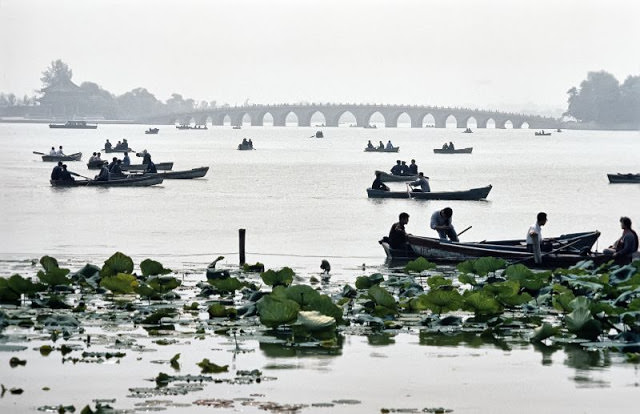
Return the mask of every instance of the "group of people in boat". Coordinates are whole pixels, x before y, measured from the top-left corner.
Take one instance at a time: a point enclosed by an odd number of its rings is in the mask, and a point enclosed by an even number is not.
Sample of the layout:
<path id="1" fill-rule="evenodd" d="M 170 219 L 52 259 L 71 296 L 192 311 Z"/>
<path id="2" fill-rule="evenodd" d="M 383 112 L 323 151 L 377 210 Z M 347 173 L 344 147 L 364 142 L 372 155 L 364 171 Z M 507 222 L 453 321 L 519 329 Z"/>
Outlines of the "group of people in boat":
<path id="1" fill-rule="evenodd" d="M 455 148 L 454 144 L 450 141 L 448 144 L 445 142 L 442 147 L 443 150 L 455 150 Z"/>
<path id="2" fill-rule="evenodd" d="M 129 149 L 127 139 L 123 139 L 122 141 L 118 141 L 114 148 L 111 142 L 107 139 L 104 145 L 105 145 L 105 150 L 110 150 L 112 149 L 117 151 L 118 150 L 127 150 Z"/>
<path id="3" fill-rule="evenodd" d="M 389 139 L 386 145 L 386 147 L 381 140 L 379 143 L 377 147 L 372 144 L 371 140 L 370 139 L 367 144 L 367 148 L 369 149 L 373 149 L 384 150 L 384 149 L 391 150 L 395 148 L 393 145 Z"/>
<path id="4" fill-rule="evenodd" d="M 253 149 L 253 144 L 251 139 L 248 140 L 245 138 L 244 137 L 241 143 L 241 146 L 247 148 Z"/>
<path id="5" fill-rule="evenodd" d="M 632 220 L 628 217 L 624 216 L 619 219 L 622 235 L 613 244 L 602 252 L 607 255 L 618 265 L 626 265 L 632 263 L 634 257 L 640 246 L 638 234 L 632 228 Z M 453 210 L 448 206 L 432 213 L 430 220 L 430 228 L 436 231 L 440 240 L 455 242 L 459 241 L 458 235 L 452 223 Z M 535 223 L 529 227 L 526 236 L 526 248 L 528 252 L 553 252 L 550 242 L 546 247 L 542 234 L 542 227 L 547 223 L 548 219 L 546 212 L 538 212 Z M 392 225 L 387 240 L 391 248 L 401 250 L 410 248 L 408 241 L 408 234 L 405 228 L 409 220 L 409 214 L 405 212 L 399 214 L 399 221 Z"/>
<path id="6" fill-rule="evenodd" d="M 53 169 L 51 173 L 51 180 L 58 181 L 73 181 L 75 180 L 72 176 L 70 171 L 67 170 L 67 165 L 59 161 Z"/>
<path id="7" fill-rule="evenodd" d="M 397 160 L 395 165 L 389 171 L 394 175 L 398 175 L 402 176 L 405 175 L 409 175 L 413 176 L 418 174 L 418 166 L 413 158 L 408 166 L 405 161 Z"/>
<path id="8" fill-rule="evenodd" d="M 63 148 L 61 145 L 57 151 L 53 145 L 49 153 L 50 156 L 62 156 L 66 155 L 63 152 Z"/>
<path id="9" fill-rule="evenodd" d="M 107 164 L 103 164 L 99 173 L 93 178 L 98 181 L 105 181 L 122 179 L 128 177 L 123 171 L 123 167 L 127 167 L 131 165 L 130 157 L 129 157 L 128 152 L 124 152 L 123 159 L 118 159 L 117 157 L 113 157 L 111 162 Z M 144 172 L 147 173 L 157 173 L 157 168 L 151 159 L 151 155 L 146 149 L 140 153 L 135 155 L 143 158 L 142 164 L 146 166 Z"/>

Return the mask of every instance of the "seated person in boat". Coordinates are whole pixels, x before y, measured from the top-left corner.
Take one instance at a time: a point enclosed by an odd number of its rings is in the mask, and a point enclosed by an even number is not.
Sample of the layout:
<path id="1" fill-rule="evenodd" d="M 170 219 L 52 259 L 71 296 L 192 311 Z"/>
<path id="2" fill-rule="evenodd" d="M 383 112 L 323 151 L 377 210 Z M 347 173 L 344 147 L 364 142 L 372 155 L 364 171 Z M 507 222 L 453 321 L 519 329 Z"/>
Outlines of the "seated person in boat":
<path id="1" fill-rule="evenodd" d="M 243 138 L 241 145 L 244 147 L 247 147 L 248 146 L 248 142 L 246 138 Z"/>
<path id="2" fill-rule="evenodd" d="M 112 160 L 113 161 L 109 163 L 107 167 L 109 170 L 110 172 L 112 168 L 115 164 L 116 164 L 118 160 L 117 157 L 113 157 Z"/>
<path id="3" fill-rule="evenodd" d="M 417 192 L 430 192 L 430 186 L 428 181 L 428 177 L 423 176 L 425 175 L 421 171 L 418 175 L 418 179 L 415 181 L 410 183 L 409 185 L 413 187 L 414 186 L 420 186 L 420 188 L 413 188 L 412 191 Z"/>
<path id="4" fill-rule="evenodd" d="M 122 165 L 127 167 L 130 166 L 130 157 L 128 156 L 128 152 L 124 152 L 123 160 L 122 161 Z"/>
<path id="5" fill-rule="evenodd" d="M 390 171 L 393 175 L 401 175 L 402 168 L 401 165 L 401 160 L 397 160 L 397 164 L 392 167 Z"/>
<path id="6" fill-rule="evenodd" d="M 455 150 L 455 146 L 454 145 L 452 142 L 449 142 L 449 150 Z"/>
<path id="7" fill-rule="evenodd" d="M 401 175 L 409 175 L 409 167 L 407 166 L 405 161 L 401 161 L 401 165 L 400 172 Z"/>
<path id="8" fill-rule="evenodd" d="M 409 174 L 414 175 L 418 174 L 418 167 L 414 159 L 412 159 L 410 165 L 408 166 L 409 170 Z"/>
<path id="9" fill-rule="evenodd" d="M 248 146 L 251 148 L 253 148 L 253 144 L 251 139 L 249 139 L 248 142 Z"/>
<path id="10" fill-rule="evenodd" d="M 122 149 L 122 145 L 121 141 L 118 141 L 116 145 L 115 144 L 115 149 L 118 150 Z"/>
<path id="11" fill-rule="evenodd" d="M 367 146 L 368 149 L 374 149 L 374 147 L 372 143 L 371 144 L 371 140 L 369 140 Z"/>
<path id="12" fill-rule="evenodd" d="M 71 173 L 67 170 L 67 166 L 68 165 L 64 164 L 62 166 L 61 176 L 60 174 L 60 180 L 65 181 L 75 181 L 75 180 L 71 175 Z"/>
<path id="13" fill-rule="evenodd" d="M 57 154 L 56 149 L 55 151 L 55 147 L 51 147 L 51 149 L 49 155 L 52 156 L 56 156 Z"/>
<path id="14" fill-rule="evenodd" d="M 151 160 L 150 157 L 148 161 L 146 164 L 146 168 L 145 172 L 150 173 L 157 173 L 157 169 L 155 165 Z"/>
<path id="15" fill-rule="evenodd" d="M 526 239 L 527 251 L 531 252 L 535 252 L 534 244 L 537 244 L 537 250 L 541 251 L 542 236 L 541 227 L 545 225 L 547 221 L 547 214 L 544 212 L 539 212 L 536 218 L 536 222 L 532 225 L 529 228 Z"/>
<path id="16" fill-rule="evenodd" d="M 128 149 L 128 143 L 127 139 L 123 139 L 122 142 L 122 149 Z"/>
<path id="17" fill-rule="evenodd" d="M 92 157 L 91 155 L 88 161 L 90 163 L 94 162 L 96 158 L 96 152 L 93 152 Z"/>
<path id="18" fill-rule="evenodd" d="M 60 160 L 58 163 L 53 169 L 51 173 L 50 179 L 53 180 L 60 180 L 61 178 L 62 166 L 63 164 Z"/>
<path id="19" fill-rule="evenodd" d="M 109 168 L 110 177 L 113 179 L 125 178 L 127 176 L 122 172 L 121 165 L 122 161 L 118 159 L 117 159 L 115 163 L 112 167 Z"/>
<path id="20" fill-rule="evenodd" d="M 637 233 L 632 228 L 632 223 L 630 218 L 626 217 L 620 217 L 620 224 L 623 232 L 620 238 L 612 245 L 603 251 L 604 254 L 611 255 L 616 264 L 623 265 L 630 264 L 633 260 L 633 255 L 638 251 L 639 245 L 639 241 Z"/>
<path id="21" fill-rule="evenodd" d="M 378 149 L 383 150 L 384 150 L 385 147 L 382 141 L 379 141 Z"/>
<path id="22" fill-rule="evenodd" d="M 105 143 L 105 150 L 109 150 L 112 149 L 112 145 L 109 140 L 108 138 Z"/>
<path id="23" fill-rule="evenodd" d="M 408 224 L 409 218 L 409 214 L 405 212 L 400 213 L 398 222 L 393 224 L 391 228 L 389 233 L 388 240 L 390 247 L 394 249 L 408 249 L 408 236 L 405 229 L 405 225 Z"/>
<path id="24" fill-rule="evenodd" d="M 103 165 L 98 175 L 96 175 L 94 179 L 97 181 L 109 181 L 109 170 L 107 166 L 108 165 Z"/>
<path id="25" fill-rule="evenodd" d="M 440 240 L 445 240 L 449 239 L 450 241 L 459 242 L 457 234 L 452 224 L 452 216 L 453 212 L 450 207 L 445 207 L 444 209 L 434 212 L 431 217 L 430 223 L 430 227 L 438 232 Z"/>
<path id="26" fill-rule="evenodd" d="M 151 162 L 151 157 L 150 153 L 148 153 L 146 149 L 142 151 L 144 152 L 138 153 L 136 153 L 136 156 L 141 157 L 143 157 L 142 164 L 147 164 Z"/>
<path id="27" fill-rule="evenodd" d="M 64 156 L 65 154 L 63 152 L 63 147 L 61 146 L 59 146 L 59 148 L 57 152 L 56 153 L 57 156 Z"/>
<path id="28" fill-rule="evenodd" d="M 381 179 L 381 173 L 377 171 L 376 176 L 376 177 L 373 183 L 372 184 L 371 188 L 375 190 L 390 191 L 389 187 L 384 184 Z"/>
<path id="29" fill-rule="evenodd" d="M 394 147 L 390 140 L 389 140 L 386 146 L 386 149 L 393 149 Z"/>
<path id="30" fill-rule="evenodd" d="M 444 143 L 442 147 L 443 150 L 449 150 L 449 145 L 446 143 Z"/>

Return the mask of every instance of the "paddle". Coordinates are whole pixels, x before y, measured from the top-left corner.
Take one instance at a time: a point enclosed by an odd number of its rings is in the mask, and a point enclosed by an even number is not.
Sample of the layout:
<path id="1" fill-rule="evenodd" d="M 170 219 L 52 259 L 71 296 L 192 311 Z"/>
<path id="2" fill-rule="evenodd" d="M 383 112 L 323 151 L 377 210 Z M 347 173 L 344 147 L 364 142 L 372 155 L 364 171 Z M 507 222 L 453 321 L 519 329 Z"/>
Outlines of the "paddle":
<path id="1" fill-rule="evenodd" d="M 411 198 L 411 188 L 409 183 L 406 183 L 408 198 Z"/>
<path id="2" fill-rule="evenodd" d="M 579 239 L 572 242 L 553 250 L 549 252 L 544 253 L 540 255 L 540 258 L 544 257 L 548 255 L 553 254 L 566 249 L 571 246 L 583 240 Z M 530 257 L 516 261 L 511 263 L 512 265 L 521 263 L 530 260 L 534 258 L 535 254 L 532 254 L 531 257 Z"/>
<path id="3" fill-rule="evenodd" d="M 93 180 L 90 178 L 85 176 L 69 171 L 68 171 L 71 175 L 87 179 L 88 180 Z"/>
<path id="4" fill-rule="evenodd" d="M 34 155 L 35 154 L 40 155 L 45 155 L 44 153 L 36 151 L 32 151 Z"/>
<path id="5" fill-rule="evenodd" d="M 468 226 L 468 227 L 461 231 L 462 232 L 457 233 L 458 238 L 459 236 L 467 231 L 472 228 L 472 226 Z"/>

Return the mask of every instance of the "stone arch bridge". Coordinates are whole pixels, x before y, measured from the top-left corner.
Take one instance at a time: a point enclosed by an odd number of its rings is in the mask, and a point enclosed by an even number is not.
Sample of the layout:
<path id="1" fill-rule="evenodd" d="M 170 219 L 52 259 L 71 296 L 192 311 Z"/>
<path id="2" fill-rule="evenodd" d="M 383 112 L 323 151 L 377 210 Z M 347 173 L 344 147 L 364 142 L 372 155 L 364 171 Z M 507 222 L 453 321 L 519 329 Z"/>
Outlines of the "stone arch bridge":
<path id="1" fill-rule="evenodd" d="M 412 129 L 423 127 L 428 116 L 434 117 L 432 123 L 437 128 L 445 128 L 449 118 L 454 117 L 457 128 L 466 128 L 471 119 L 476 120 L 476 128 L 486 128 L 489 122 L 493 121 L 496 128 L 505 128 L 509 121 L 514 129 L 519 129 L 526 125 L 530 128 L 559 128 L 562 124 L 555 118 L 524 114 L 452 107 L 396 105 L 354 104 L 276 104 L 272 105 L 256 105 L 216 107 L 191 112 L 141 118 L 138 122 L 152 124 L 187 124 L 192 123 L 201 124 L 224 125 L 226 121 L 235 126 L 240 126 L 248 120 L 252 126 L 263 126 L 267 115 L 271 116 L 273 126 L 285 126 L 288 117 L 292 114 L 297 118 L 298 126 L 311 126 L 312 117 L 320 115 L 325 119 L 324 126 L 337 127 L 342 116 L 347 113 L 352 114 L 358 127 L 370 127 L 372 117 L 377 114 L 384 118 L 385 127 L 390 128 L 397 127 L 399 118 L 404 114 L 408 115 Z"/>

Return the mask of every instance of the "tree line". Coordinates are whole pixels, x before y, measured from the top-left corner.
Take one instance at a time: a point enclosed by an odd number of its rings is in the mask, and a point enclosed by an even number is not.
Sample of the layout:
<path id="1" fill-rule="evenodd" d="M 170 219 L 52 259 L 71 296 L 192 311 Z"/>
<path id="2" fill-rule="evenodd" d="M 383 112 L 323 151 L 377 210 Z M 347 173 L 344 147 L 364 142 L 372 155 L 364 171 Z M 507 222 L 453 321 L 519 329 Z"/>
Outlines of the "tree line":
<path id="1" fill-rule="evenodd" d="M 611 74 L 605 71 L 589 72 L 586 80 L 582 81 L 579 88 L 573 87 L 567 91 L 569 95 L 568 102 L 568 109 L 563 115 L 584 123 L 588 122 L 595 123 L 601 126 L 628 126 L 634 128 L 640 125 L 640 76 L 628 76 L 622 84 Z"/>

